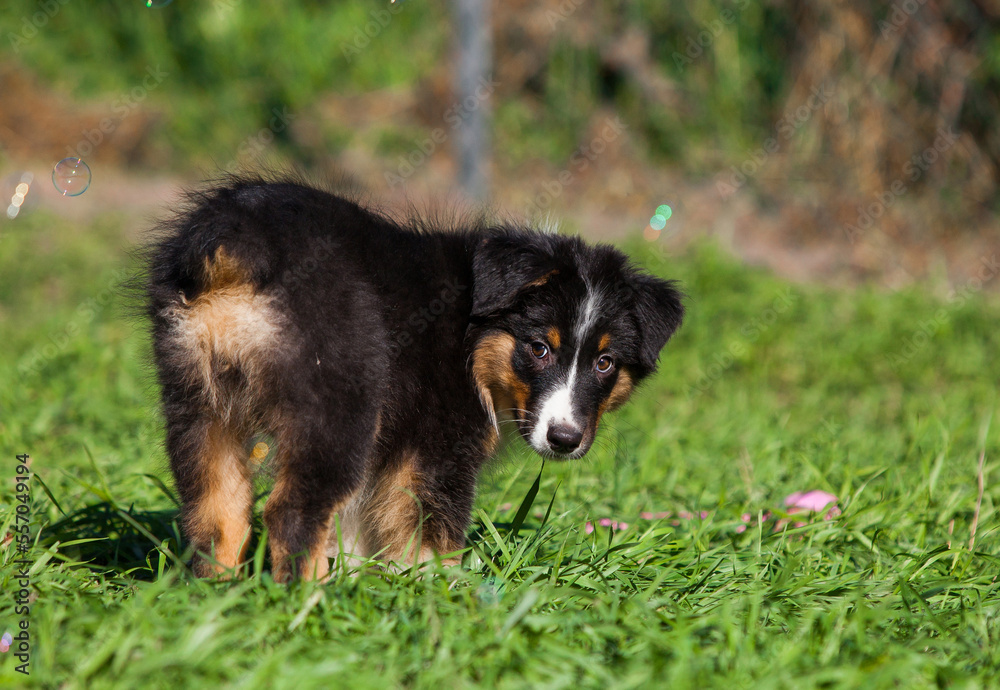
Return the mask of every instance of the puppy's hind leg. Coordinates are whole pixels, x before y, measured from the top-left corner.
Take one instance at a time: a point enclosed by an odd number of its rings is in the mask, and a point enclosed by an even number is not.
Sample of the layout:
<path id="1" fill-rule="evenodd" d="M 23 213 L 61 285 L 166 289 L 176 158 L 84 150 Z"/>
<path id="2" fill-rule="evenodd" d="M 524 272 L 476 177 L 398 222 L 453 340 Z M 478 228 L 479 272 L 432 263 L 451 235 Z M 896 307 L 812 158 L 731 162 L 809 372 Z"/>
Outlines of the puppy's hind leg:
<path id="1" fill-rule="evenodd" d="M 250 519 L 253 495 L 251 477 L 243 447 L 232 433 L 219 421 L 204 416 L 188 420 L 168 417 L 167 444 L 173 470 L 182 502 L 182 521 L 185 534 L 195 552 L 192 568 L 198 577 L 221 575 L 225 577 L 242 562 L 250 535 Z"/>
<path id="2" fill-rule="evenodd" d="M 345 508 L 359 488 L 374 441 L 378 415 L 374 407 L 360 400 L 342 400 L 327 401 L 321 412 L 315 408 L 315 402 L 292 405 L 278 431 L 278 472 L 274 488 L 265 505 L 264 521 L 268 531 L 273 576 L 276 581 L 286 581 L 293 578 L 322 579 L 330 572 L 327 551 L 329 537 L 335 514 Z"/>

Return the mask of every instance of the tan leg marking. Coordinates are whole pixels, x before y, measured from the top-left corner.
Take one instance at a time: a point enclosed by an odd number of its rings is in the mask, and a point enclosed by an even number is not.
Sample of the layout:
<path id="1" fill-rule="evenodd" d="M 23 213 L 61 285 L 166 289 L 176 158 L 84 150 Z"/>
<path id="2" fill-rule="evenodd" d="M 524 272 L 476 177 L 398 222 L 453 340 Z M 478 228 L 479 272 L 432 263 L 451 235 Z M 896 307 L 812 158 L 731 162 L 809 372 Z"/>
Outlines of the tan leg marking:
<path id="1" fill-rule="evenodd" d="M 264 519 L 270 533 L 269 540 L 273 576 L 275 580 L 281 582 L 289 580 L 294 572 L 296 577 L 303 580 L 322 579 L 328 575 L 330 568 L 328 554 L 329 538 L 336 514 L 349 504 L 350 498 L 343 500 L 332 508 L 326 515 L 322 524 L 316 531 L 313 545 L 305 555 L 291 553 L 284 542 L 275 538 L 275 525 L 280 525 L 282 520 L 287 519 L 290 502 L 287 498 L 291 493 L 289 477 L 283 471 L 279 471 L 279 475 L 264 507 Z M 296 556 L 294 564 L 290 561 Z"/>
<path id="2" fill-rule="evenodd" d="M 204 493 L 191 507 L 185 518 L 186 532 L 196 548 L 206 555 L 197 557 L 196 571 L 200 575 L 221 574 L 236 567 L 242 562 L 250 535 L 250 518 L 253 497 L 251 475 L 242 445 L 218 423 L 213 423 L 206 434 L 201 465 L 203 476 Z"/>
<path id="3" fill-rule="evenodd" d="M 368 532 L 366 539 L 370 555 L 379 552 L 379 557 L 384 560 L 413 564 L 433 559 L 434 553 L 447 554 L 462 547 L 448 543 L 448 537 L 434 529 L 429 529 L 428 512 L 418 503 L 422 482 L 415 453 L 405 458 L 399 467 L 379 480 L 365 508 L 366 525 Z M 459 560 L 453 557 L 442 560 L 446 564 L 455 565 Z"/>
<path id="4" fill-rule="evenodd" d="M 341 543 L 345 557 L 361 557 L 365 555 L 362 546 L 362 534 L 363 500 L 359 489 L 347 500 L 340 510 L 336 511 L 331 521 L 326 548 L 326 556 L 330 558 L 338 558 L 341 554 Z"/>

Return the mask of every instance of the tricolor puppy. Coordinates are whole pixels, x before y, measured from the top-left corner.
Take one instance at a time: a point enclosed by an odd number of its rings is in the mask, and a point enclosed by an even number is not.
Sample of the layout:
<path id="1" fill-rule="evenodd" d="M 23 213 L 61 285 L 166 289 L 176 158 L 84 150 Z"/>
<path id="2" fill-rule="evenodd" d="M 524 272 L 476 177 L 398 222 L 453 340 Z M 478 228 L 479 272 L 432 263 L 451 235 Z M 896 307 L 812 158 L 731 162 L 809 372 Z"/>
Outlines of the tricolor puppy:
<path id="1" fill-rule="evenodd" d="M 555 459 L 581 458 L 592 445 L 602 414 L 619 406 L 655 367 L 660 350 L 682 321 L 680 293 L 671 282 L 638 272 L 616 248 L 509 226 L 439 229 L 407 227 L 342 198 L 298 184 L 239 180 L 198 193 L 189 209 L 166 224 L 151 250 L 148 303 L 167 428 L 167 448 L 180 496 L 185 535 L 198 552 L 194 565 L 197 575 L 222 574 L 242 563 L 249 535 L 253 499 L 251 441 L 266 433 L 276 444 L 275 483 L 264 510 L 275 579 L 324 576 L 340 547 L 353 554 L 414 563 L 462 549 L 480 470 L 497 449 L 499 425 L 508 419 L 537 453 Z"/>

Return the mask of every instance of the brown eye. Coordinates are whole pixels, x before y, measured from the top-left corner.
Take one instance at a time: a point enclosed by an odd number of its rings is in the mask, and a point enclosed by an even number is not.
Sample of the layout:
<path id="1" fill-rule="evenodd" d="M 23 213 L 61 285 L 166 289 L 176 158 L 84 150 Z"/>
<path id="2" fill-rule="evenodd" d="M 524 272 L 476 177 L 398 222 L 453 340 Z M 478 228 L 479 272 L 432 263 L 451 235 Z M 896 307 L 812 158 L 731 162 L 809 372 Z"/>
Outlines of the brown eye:
<path id="1" fill-rule="evenodd" d="M 610 372 L 614 365 L 614 361 L 610 356 L 606 355 L 602 355 L 597 361 L 596 368 L 599 373 L 606 373 Z"/>
<path id="2" fill-rule="evenodd" d="M 548 353 L 548 347 L 543 343 L 539 341 L 531 342 L 530 348 L 533 355 L 534 356 L 539 359 L 543 359 Z"/>

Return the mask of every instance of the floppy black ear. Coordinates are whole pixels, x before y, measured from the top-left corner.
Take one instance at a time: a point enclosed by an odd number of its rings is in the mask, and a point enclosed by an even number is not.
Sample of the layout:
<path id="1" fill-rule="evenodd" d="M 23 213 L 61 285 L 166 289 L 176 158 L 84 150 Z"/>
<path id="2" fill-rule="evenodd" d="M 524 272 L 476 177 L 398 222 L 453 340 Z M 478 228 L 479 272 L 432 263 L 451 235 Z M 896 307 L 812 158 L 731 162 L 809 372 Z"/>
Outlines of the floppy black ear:
<path id="1" fill-rule="evenodd" d="M 634 281 L 636 298 L 635 313 L 640 335 L 639 362 L 644 369 L 651 371 L 655 368 L 659 353 L 668 340 L 681 324 L 684 313 L 682 301 L 683 294 L 678 290 L 674 281 L 670 281 L 643 274 L 636 274 Z"/>
<path id="2" fill-rule="evenodd" d="M 517 236 L 497 234 L 486 238 L 476 246 L 473 261 L 472 317 L 484 317 L 510 307 L 522 290 L 541 281 L 554 270 L 552 257 L 534 243 L 527 243 Z"/>

